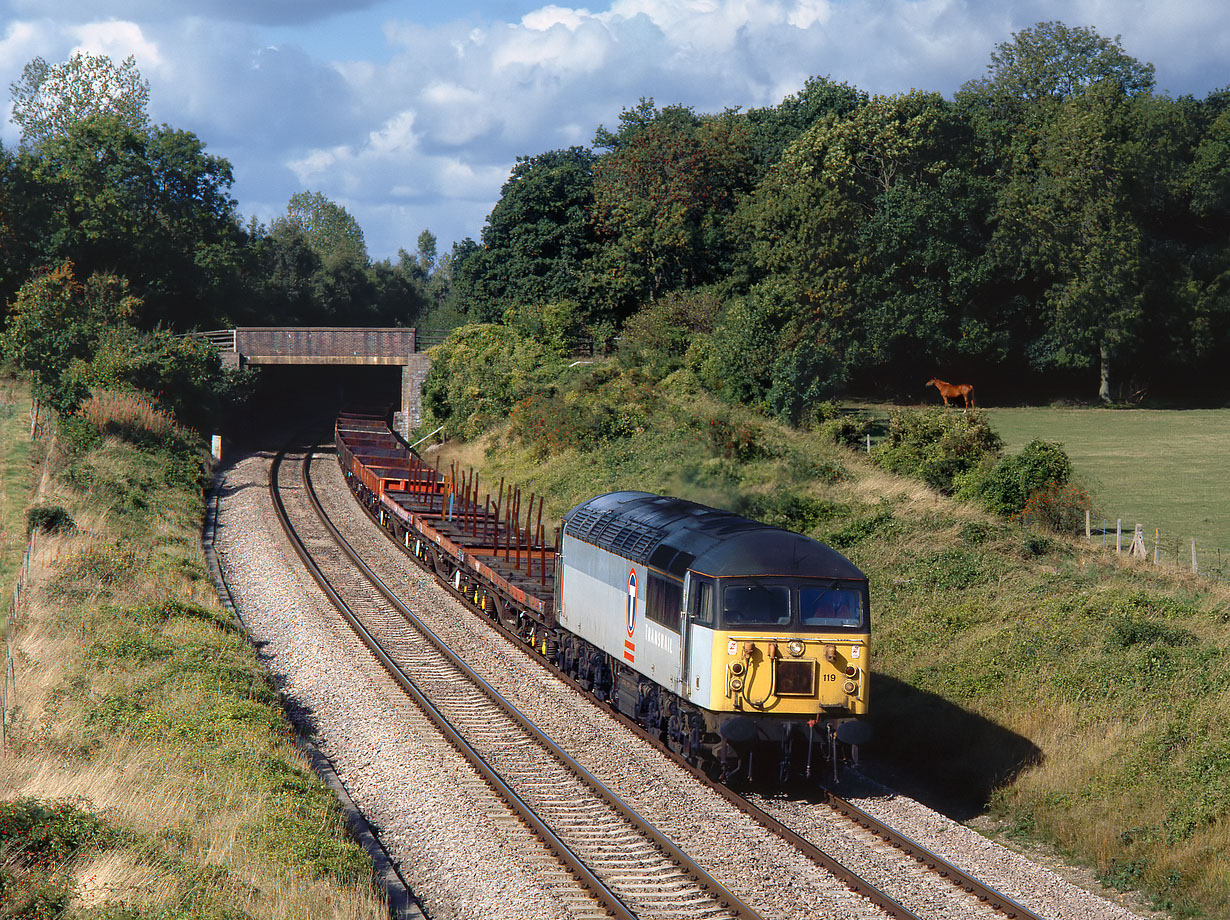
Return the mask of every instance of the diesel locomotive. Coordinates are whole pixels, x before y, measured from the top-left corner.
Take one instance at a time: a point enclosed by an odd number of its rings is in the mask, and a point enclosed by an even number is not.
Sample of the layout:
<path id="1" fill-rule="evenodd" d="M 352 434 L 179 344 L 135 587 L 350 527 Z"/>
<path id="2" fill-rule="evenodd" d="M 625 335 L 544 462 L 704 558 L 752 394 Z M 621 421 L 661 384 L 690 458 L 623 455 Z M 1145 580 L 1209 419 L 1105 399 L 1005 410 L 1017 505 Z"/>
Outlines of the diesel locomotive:
<path id="1" fill-rule="evenodd" d="M 591 498 L 567 512 L 553 542 L 547 542 L 541 522 L 532 524 L 533 497 L 523 523 L 511 488 L 480 504 L 474 479 L 432 468 L 394 438 L 377 418 L 339 416 L 335 435 L 339 462 L 354 493 L 395 540 L 480 611 L 503 624 L 531 648 L 596 696 L 644 726 L 689 760 L 728 781 L 782 779 L 857 756 L 858 745 L 866 742 L 870 665 L 869 595 L 867 577 L 838 551 L 808 537 L 685 500 L 636 491 L 611 492 Z"/>

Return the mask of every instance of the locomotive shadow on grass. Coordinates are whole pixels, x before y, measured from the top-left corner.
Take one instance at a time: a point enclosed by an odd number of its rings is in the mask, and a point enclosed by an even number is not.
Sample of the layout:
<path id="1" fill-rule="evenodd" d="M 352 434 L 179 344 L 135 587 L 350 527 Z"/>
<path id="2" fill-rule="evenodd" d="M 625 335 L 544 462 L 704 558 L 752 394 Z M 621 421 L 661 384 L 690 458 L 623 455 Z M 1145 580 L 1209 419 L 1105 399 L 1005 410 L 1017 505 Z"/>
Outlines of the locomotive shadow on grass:
<path id="1" fill-rule="evenodd" d="M 958 821 L 970 820 L 984 812 L 994 789 L 1012 781 L 1020 772 L 1040 762 L 1044 753 L 1032 741 L 944 698 L 878 672 L 872 674 L 874 739 L 860 750 L 866 774 Z"/>

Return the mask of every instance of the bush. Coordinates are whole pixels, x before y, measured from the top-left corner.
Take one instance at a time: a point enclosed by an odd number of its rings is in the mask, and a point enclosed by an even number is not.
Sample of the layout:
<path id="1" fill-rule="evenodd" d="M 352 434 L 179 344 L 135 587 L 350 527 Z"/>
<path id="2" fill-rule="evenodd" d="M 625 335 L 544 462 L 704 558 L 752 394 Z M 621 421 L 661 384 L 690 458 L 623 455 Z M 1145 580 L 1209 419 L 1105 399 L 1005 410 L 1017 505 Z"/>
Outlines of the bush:
<path id="1" fill-rule="evenodd" d="M 1060 444 L 1035 438 L 1018 454 L 1001 459 L 979 486 L 980 497 L 988 509 L 994 513 L 1009 516 L 1022 512 L 1032 494 L 1050 485 L 1061 486 L 1067 483 L 1071 474 L 1071 462 Z"/>
<path id="2" fill-rule="evenodd" d="M 62 533 L 69 532 L 75 529 L 76 525 L 67 510 L 57 505 L 42 505 L 29 508 L 26 514 L 26 534 L 28 538 L 36 530 L 48 533 Z"/>
<path id="3" fill-rule="evenodd" d="M 871 457 L 878 465 L 889 471 L 917 478 L 950 495 L 956 490 L 959 478 L 999 452 L 1003 443 L 979 411 L 953 412 L 939 407 L 922 410 L 893 410 L 890 414 L 889 428 L 886 440 L 872 449 Z"/>
<path id="4" fill-rule="evenodd" d="M 1085 511 L 1091 508 L 1091 499 L 1087 492 L 1072 484 L 1050 483 L 1032 494 L 1027 501 L 1021 515 L 1023 522 L 1036 524 L 1058 533 L 1074 533 L 1079 531 L 1085 522 Z"/>
<path id="5" fill-rule="evenodd" d="M 629 437 L 645 429 L 657 398 L 654 387 L 608 369 L 599 369 L 562 392 L 551 391 L 531 395 L 520 401 L 509 414 L 511 436 L 543 458 L 568 450 L 589 450 L 610 442 Z"/>
<path id="6" fill-rule="evenodd" d="M 566 360 L 548 352 L 541 344 L 509 327 L 486 324 L 461 327 L 453 331 L 445 342 L 432 350 L 432 366 L 423 386 L 423 405 L 426 415 L 424 429 L 443 424 L 451 438 L 476 438 L 492 425 L 507 418 L 512 407 L 528 396 L 551 390 L 566 365 Z"/>
<path id="7" fill-rule="evenodd" d="M 61 446 L 70 453 L 83 453 L 97 447 L 102 441 L 101 433 L 96 425 L 87 418 L 79 414 L 60 416 L 57 427 L 57 437 Z"/>

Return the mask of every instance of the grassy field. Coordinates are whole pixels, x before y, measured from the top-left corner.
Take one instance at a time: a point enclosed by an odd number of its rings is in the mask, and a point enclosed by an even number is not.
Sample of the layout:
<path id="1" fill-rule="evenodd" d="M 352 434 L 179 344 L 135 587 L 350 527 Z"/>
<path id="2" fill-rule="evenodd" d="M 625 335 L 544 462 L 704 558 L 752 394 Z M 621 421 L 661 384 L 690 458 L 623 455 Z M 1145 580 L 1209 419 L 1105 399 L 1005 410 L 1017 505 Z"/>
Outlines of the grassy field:
<path id="1" fill-rule="evenodd" d="M 1119 517 L 1129 535 L 1137 522 L 1143 524 L 1150 548 L 1155 527 L 1161 531 L 1163 551 L 1177 540 L 1183 547 L 1182 553 L 1190 563 L 1190 539 L 1196 539 L 1198 552 L 1222 550 L 1223 558 L 1230 558 L 1230 410 L 1131 410 L 1041 407 L 984 409 L 1008 450 L 1014 453 L 1035 437 L 1061 442 L 1074 464 L 1077 479 L 1092 493 L 1095 503 L 1095 528 L 1104 520 L 1113 531 Z"/>

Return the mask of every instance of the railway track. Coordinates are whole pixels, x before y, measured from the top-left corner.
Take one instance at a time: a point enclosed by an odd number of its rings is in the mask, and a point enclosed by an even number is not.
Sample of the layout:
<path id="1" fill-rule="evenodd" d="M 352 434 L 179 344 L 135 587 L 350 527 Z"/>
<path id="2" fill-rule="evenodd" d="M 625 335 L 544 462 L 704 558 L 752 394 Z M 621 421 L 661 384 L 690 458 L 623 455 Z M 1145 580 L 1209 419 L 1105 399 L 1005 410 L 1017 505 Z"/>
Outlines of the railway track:
<path id="1" fill-rule="evenodd" d="M 968 894 L 972 901 L 1012 920 L 1043 920 L 1038 914 L 859 808 L 830 790 L 821 787 L 818 792 L 831 810 L 850 822 L 860 832 L 866 832 L 937 878 Z M 610 714 L 704 784 L 710 787 L 736 808 L 806 855 L 814 862 L 892 916 L 904 919 L 919 916 L 836 859 L 807 837 L 806 829 L 798 830 L 728 787 L 714 781 L 633 721 L 611 709 Z M 532 658 L 560 680 L 582 693 L 586 690 L 539 656 Z M 451 584 L 442 582 L 442 586 L 460 602 L 482 614 L 463 593 L 456 591 Z M 484 616 L 484 621 L 500 631 L 513 643 L 525 647 L 517 635 Z M 368 512 L 366 517 L 379 527 L 381 523 Z"/>
<path id="2" fill-rule="evenodd" d="M 756 918 L 760 915 L 728 890 L 560 748 L 445 645 L 432 631 L 395 597 L 347 545 L 316 501 L 309 479 L 310 453 L 303 456 L 295 469 L 287 468 L 280 453 L 270 473 L 270 495 L 282 526 L 313 577 L 386 670 L 569 871 L 594 903 L 590 909 L 577 905 L 574 914 L 628 918 Z"/>

